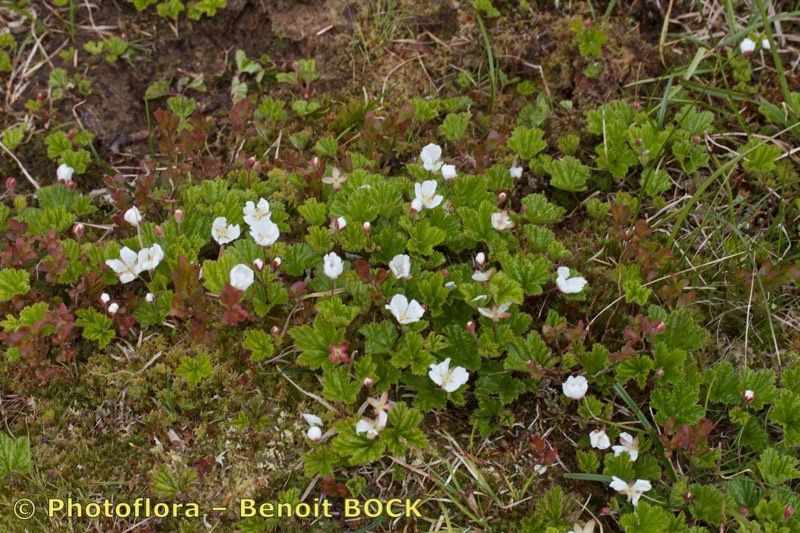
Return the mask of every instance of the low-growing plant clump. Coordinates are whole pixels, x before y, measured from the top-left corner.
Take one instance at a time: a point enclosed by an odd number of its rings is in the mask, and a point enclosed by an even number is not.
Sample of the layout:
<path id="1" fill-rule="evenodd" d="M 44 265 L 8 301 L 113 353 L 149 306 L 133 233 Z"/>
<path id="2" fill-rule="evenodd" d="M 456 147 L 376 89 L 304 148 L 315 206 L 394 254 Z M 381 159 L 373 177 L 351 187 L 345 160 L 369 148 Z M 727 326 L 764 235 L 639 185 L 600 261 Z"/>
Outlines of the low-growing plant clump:
<path id="1" fill-rule="evenodd" d="M 764 1 L 726 7 L 713 32 L 693 27 L 692 6 L 659 14 L 656 37 L 624 6 L 567 6 L 477 0 L 471 5 L 441 8 L 424 36 L 410 32 L 415 15 L 407 2 L 356 3 L 331 24 L 314 23 L 315 40 L 350 27 L 353 64 L 373 65 L 378 74 L 354 84 L 330 78 L 337 52 L 280 59 L 278 46 L 253 53 L 252 42 L 228 50 L 226 70 L 212 75 L 178 70 L 147 79 L 137 97 L 144 103 L 144 129 L 100 140 L 82 102 L 96 94 L 94 71 L 138 69 L 161 41 L 98 27 L 91 10 L 67 1 L 44 8 L 18 1 L 0 10 L 10 25 L 0 36 L 0 71 L 10 112 L 2 127 L 5 186 L 0 212 L 0 338 L 4 349 L 0 361 L 0 502 L 10 510 L 22 495 L 40 506 L 53 497 L 131 501 L 137 497 L 230 506 L 231 512 L 138 521 L 122 517 L 33 517 L 39 528 L 283 530 L 288 528 L 567 531 L 796 531 L 800 469 L 800 302 L 798 253 L 800 81 L 794 69 L 796 14 Z M 248 2 L 131 0 L 114 7 L 135 23 L 189 39 L 205 25 L 258 8 Z M 337 514 L 317 519 L 252 517 L 233 512 L 240 497 L 291 503 L 331 500 Z M 340 513 L 344 498 L 421 498 L 422 517 L 349 518 Z M 563 41 L 535 45 L 534 58 L 504 51 L 510 31 L 524 37 L 557 32 Z M 70 37 L 51 59 L 38 59 L 41 23 Z M 0 524 L 17 531 L 25 523 L 4 512 Z M 429 87 L 402 71 L 418 63 Z M 547 9 L 551 30 L 537 27 L 538 8 Z M 399 59 L 389 52 L 400 43 L 415 55 Z M 451 47 L 464 49 L 460 64 L 450 64 Z"/>

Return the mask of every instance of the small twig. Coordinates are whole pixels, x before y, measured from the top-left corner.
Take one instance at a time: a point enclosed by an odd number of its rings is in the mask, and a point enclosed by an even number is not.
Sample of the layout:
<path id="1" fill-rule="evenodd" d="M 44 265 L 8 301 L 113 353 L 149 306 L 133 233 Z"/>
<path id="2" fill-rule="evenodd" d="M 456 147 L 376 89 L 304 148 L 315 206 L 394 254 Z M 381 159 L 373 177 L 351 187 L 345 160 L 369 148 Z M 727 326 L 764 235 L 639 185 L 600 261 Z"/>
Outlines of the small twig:
<path id="1" fill-rule="evenodd" d="M 35 180 L 23 165 L 20 161 L 13 153 L 10 149 L 8 149 L 0 140 L 0 147 L 15 161 L 22 172 L 35 189 L 39 190 L 40 186 L 39 183 Z"/>

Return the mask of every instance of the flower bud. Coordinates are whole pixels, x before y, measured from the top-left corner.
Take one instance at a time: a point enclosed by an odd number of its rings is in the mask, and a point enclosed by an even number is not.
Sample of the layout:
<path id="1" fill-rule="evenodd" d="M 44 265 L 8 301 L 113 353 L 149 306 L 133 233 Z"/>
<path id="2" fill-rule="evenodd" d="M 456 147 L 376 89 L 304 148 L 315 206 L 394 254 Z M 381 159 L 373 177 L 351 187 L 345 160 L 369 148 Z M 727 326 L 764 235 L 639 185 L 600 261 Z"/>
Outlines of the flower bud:
<path id="1" fill-rule="evenodd" d="M 374 380 L 370 377 L 368 376 L 364 378 L 362 383 L 365 388 L 371 388 L 374 384 Z"/>
<path id="2" fill-rule="evenodd" d="M 311 426 L 307 431 L 306 435 L 309 440 L 313 442 L 317 442 L 321 440 L 322 433 L 322 429 L 316 426 Z"/>
<path id="3" fill-rule="evenodd" d="M 261 271 L 264 267 L 264 263 L 262 259 L 258 258 L 257 258 L 253 261 L 253 265 L 257 271 Z"/>
<path id="4" fill-rule="evenodd" d="M 345 217 L 341 216 L 337 218 L 332 220 L 330 226 L 334 231 L 340 231 L 346 227 L 347 223 Z"/>
<path id="5" fill-rule="evenodd" d="M 257 161 L 255 157 L 251 155 L 245 162 L 245 167 L 249 169 L 253 169 L 255 166 Z"/>
<path id="6" fill-rule="evenodd" d="M 497 196 L 498 202 L 501 203 L 505 202 L 507 198 L 507 194 L 504 192 L 500 192 Z"/>
<path id="7" fill-rule="evenodd" d="M 484 266 L 486 261 L 486 257 L 484 253 L 480 252 L 475 256 L 474 261 L 476 266 L 478 267 L 482 267 Z"/>
<path id="8" fill-rule="evenodd" d="M 181 209 L 175 209 L 174 212 L 174 218 L 177 223 L 182 223 L 184 219 L 184 211 Z"/>
<path id="9" fill-rule="evenodd" d="M 107 308 L 108 313 L 113 315 L 117 313 L 119 309 L 119 305 L 115 302 L 112 302 Z"/>
<path id="10" fill-rule="evenodd" d="M 600 514 L 603 516 L 609 516 L 613 515 L 613 512 L 611 508 L 607 506 L 606 506 L 601 509 Z"/>
<path id="11" fill-rule="evenodd" d="M 365 234 L 369 235 L 371 231 L 371 224 L 369 221 L 365 221 L 362 226 L 362 230 Z"/>
<path id="12" fill-rule="evenodd" d="M 275 325 L 273 326 L 272 326 L 270 331 L 272 336 L 279 336 L 281 332 L 281 330 L 279 326 Z"/>
<path id="13" fill-rule="evenodd" d="M 789 505 L 787 505 L 784 510 L 784 517 L 786 520 L 790 520 L 793 516 L 794 515 L 794 511 L 793 506 Z"/>
<path id="14" fill-rule="evenodd" d="M 5 185 L 8 192 L 12 192 L 15 188 L 17 183 L 15 178 L 13 177 L 8 177 L 5 182 Z"/>
<path id="15" fill-rule="evenodd" d="M 163 228 L 159 225 L 154 228 L 154 233 L 157 237 L 162 238 L 163 238 L 164 234 L 164 232 Z"/>
<path id="16" fill-rule="evenodd" d="M 74 189 L 78 186 L 77 185 L 75 181 L 70 181 L 66 183 L 67 188 L 70 189 Z"/>
<path id="17" fill-rule="evenodd" d="M 660 368 L 656 370 L 655 373 L 656 378 L 662 378 L 665 374 L 665 372 L 663 368 Z"/>
<path id="18" fill-rule="evenodd" d="M 748 389 L 744 391 L 743 396 L 744 401 L 749 403 L 753 401 L 754 397 L 754 391 Z"/>
<path id="19" fill-rule="evenodd" d="M 474 321 L 471 320 L 466 323 L 466 330 L 470 333 L 474 333 L 476 330 L 476 326 Z"/>
<path id="20" fill-rule="evenodd" d="M 146 302 L 148 303 L 152 303 L 155 301 L 155 297 L 153 293 L 149 292 L 148 292 L 145 297 Z"/>
<path id="21" fill-rule="evenodd" d="M 104 305 L 108 304 L 109 300 L 110 302 L 110 298 L 109 294 L 104 292 L 100 296 L 100 302 Z"/>
<path id="22" fill-rule="evenodd" d="M 683 494 L 683 500 L 688 503 L 689 502 L 693 499 L 694 496 L 692 492 L 691 491 L 687 491 L 687 492 Z"/>
<path id="23" fill-rule="evenodd" d="M 73 233 L 77 239 L 81 239 L 85 232 L 85 228 L 83 224 L 81 223 L 77 223 L 73 228 Z"/>
<path id="24" fill-rule="evenodd" d="M 282 259 L 280 257 L 276 257 L 272 260 L 271 265 L 271 267 L 275 270 L 276 270 L 280 267 L 282 263 Z"/>
<path id="25" fill-rule="evenodd" d="M 311 167 L 315 169 L 319 167 L 320 163 L 320 160 L 318 156 L 314 156 L 310 161 L 310 163 Z"/>

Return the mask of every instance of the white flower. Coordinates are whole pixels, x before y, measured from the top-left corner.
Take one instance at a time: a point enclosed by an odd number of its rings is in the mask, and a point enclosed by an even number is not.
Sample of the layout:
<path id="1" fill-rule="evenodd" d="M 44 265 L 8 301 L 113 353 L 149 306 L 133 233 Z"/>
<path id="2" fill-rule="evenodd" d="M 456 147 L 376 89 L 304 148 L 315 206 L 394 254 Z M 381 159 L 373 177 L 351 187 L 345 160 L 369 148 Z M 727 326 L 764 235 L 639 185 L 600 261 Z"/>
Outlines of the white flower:
<path id="1" fill-rule="evenodd" d="M 437 182 L 434 180 L 427 180 L 420 183 L 415 183 L 415 198 L 412 202 L 412 207 L 418 211 L 423 207 L 430 209 L 432 209 L 440 205 L 443 200 L 443 195 L 436 195 Z"/>
<path id="2" fill-rule="evenodd" d="M 57 180 L 63 182 L 67 183 L 71 182 L 73 177 L 74 169 L 68 165 L 62 163 L 57 169 Z"/>
<path id="3" fill-rule="evenodd" d="M 276 242 L 280 235 L 279 227 L 268 217 L 265 218 L 262 218 L 250 225 L 250 235 L 259 246 L 270 246 Z"/>
<path id="4" fill-rule="evenodd" d="M 164 252 L 159 244 L 155 243 L 150 247 L 141 249 L 138 253 L 138 267 L 140 271 L 151 270 L 155 269 L 164 257 Z"/>
<path id="5" fill-rule="evenodd" d="M 593 533 L 595 528 L 596 523 L 594 519 L 591 519 L 582 526 L 578 523 L 573 523 L 573 529 L 567 533 Z"/>
<path id="6" fill-rule="evenodd" d="M 512 165 L 509 169 L 509 173 L 512 178 L 517 179 L 521 178 L 523 170 L 523 167 L 521 166 Z"/>
<path id="7" fill-rule="evenodd" d="M 763 50 L 770 50 L 771 48 L 771 46 L 769 41 L 767 38 L 763 38 L 761 42 L 761 46 Z"/>
<path id="8" fill-rule="evenodd" d="M 324 256 L 324 274 L 331 279 L 336 279 L 343 271 L 343 260 L 334 252 L 330 252 Z"/>
<path id="9" fill-rule="evenodd" d="M 486 271 L 481 271 L 477 270 L 472 274 L 471 279 L 477 282 L 484 282 L 488 281 L 491 277 L 493 273 L 494 269 L 490 269 Z"/>
<path id="10" fill-rule="evenodd" d="M 560 291 L 566 294 L 581 293 L 585 287 L 587 282 L 585 278 L 578 276 L 570 278 L 570 268 L 563 266 L 557 268 L 557 278 L 556 283 Z"/>
<path id="11" fill-rule="evenodd" d="M 302 416 L 309 426 L 323 427 L 323 423 L 322 419 L 316 415 L 307 413 L 303 413 Z"/>
<path id="12" fill-rule="evenodd" d="M 254 271 L 245 264 L 236 264 L 230 271 L 229 278 L 230 276 L 230 285 L 239 290 L 244 291 L 248 289 L 254 282 Z"/>
<path id="13" fill-rule="evenodd" d="M 476 265 L 476 266 L 481 267 L 485 264 L 486 260 L 486 257 L 484 252 L 480 252 L 475 256 L 474 261 Z"/>
<path id="14" fill-rule="evenodd" d="M 385 428 L 388 418 L 387 412 L 383 410 L 379 410 L 375 419 L 363 418 L 356 424 L 356 432 L 358 435 L 365 434 L 368 439 L 371 440 L 375 439 L 381 431 Z"/>
<path id="15" fill-rule="evenodd" d="M 312 442 L 316 442 L 320 440 L 322 436 L 322 427 L 323 423 L 320 417 L 316 415 L 305 413 L 303 413 L 302 416 L 309 425 L 309 428 L 306 433 L 307 438 Z"/>
<path id="16" fill-rule="evenodd" d="M 467 382 L 469 378 L 469 374 L 464 367 L 457 366 L 450 369 L 450 358 L 447 358 L 439 363 L 430 365 L 428 375 L 433 382 L 444 390 L 449 393 L 454 392 Z"/>
<path id="17" fill-rule="evenodd" d="M 492 321 L 497 322 L 501 319 L 509 317 L 511 315 L 507 312 L 510 307 L 512 303 L 510 302 L 505 302 L 491 308 L 481 307 L 478 308 L 478 311 L 481 315 L 491 319 Z"/>
<path id="18" fill-rule="evenodd" d="M 534 467 L 535 472 L 539 475 L 543 475 L 547 470 L 547 466 L 539 464 L 535 464 Z"/>
<path id="19" fill-rule="evenodd" d="M 514 224 L 509 215 L 507 211 L 503 210 L 503 211 L 492 213 L 491 218 L 491 222 L 492 226 L 495 230 L 500 231 L 513 228 Z"/>
<path id="20" fill-rule="evenodd" d="M 449 164 L 445 164 L 441 166 L 441 171 L 442 177 L 446 180 L 451 180 L 457 178 L 457 173 L 455 165 Z"/>
<path id="21" fill-rule="evenodd" d="M 611 445 L 609 438 L 604 430 L 597 430 L 590 432 L 589 437 L 592 448 L 603 450 L 608 449 Z"/>
<path id="22" fill-rule="evenodd" d="M 107 309 L 108 313 L 113 315 L 117 313 L 119 309 L 119 305 L 115 302 L 114 302 L 109 305 Z"/>
<path id="23" fill-rule="evenodd" d="M 100 302 L 105 305 L 107 305 L 110 300 L 110 296 L 109 294 L 104 292 L 100 296 Z"/>
<path id="24" fill-rule="evenodd" d="M 226 217 L 218 217 L 213 221 L 211 232 L 212 236 L 217 243 L 221 245 L 234 241 L 240 236 L 240 225 L 229 225 L 227 221 Z"/>
<path id="25" fill-rule="evenodd" d="M 145 301 L 148 303 L 152 303 L 155 301 L 155 297 L 153 293 L 149 292 L 148 292 L 145 297 Z"/>
<path id="26" fill-rule="evenodd" d="M 244 216 L 244 220 L 249 226 L 253 226 L 265 219 L 269 219 L 270 215 L 271 215 L 270 206 L 267 200 L 261 197 L 256 205 L 253 201 L 247 201 L 243 210 Z"/>
<path id="27" fill-rule="evenodd" d="M 643 493 L 651 490 L 652 486 L 650 482 L 646 480 L 638 479 L 634 482 L 628 483 L 621 479 L 613 475 L 610 483 L 610 487 L 618 492 L 627 496 L 628 500 L 635 506 L 637 505 L 640 498 Z"/>
<path id="28" fill-rule="evenodd" d="M 572 399 L 578 400 L 584 397 L 588 389 L 588 383 L 585 377 L 581 375 L 576 376 L 569 376 L 562 385 L 562 392 L 568 397 Z"/>
<path id="29" fill-rule="evenodd" d="M 389 264 L 389 267 L 391 271 L 397 279 L 410 279 L 410 273 L 411 265 L 409 256 L 405 254 L 398 254 L 393 257 Z"/>
<path id="30" fill-rule="evenodd" d="M 336 230 L 340 230 L 344 229 L 347 225 L 347 222 L 344 216 L 341 216 L 335 219 L 335 226 Z"/>
<path id="31" fill-rule="evenodd" d="M 636 461 L 639 453 L 639 441 L 627 432 L 622 432 L 619 437 L 620 444 L 612 446 L 615 457 L 619 456 L 623 453 L 628 453 L 631 461 Z"/>
<path id="32" fill-rule="evenodd" d="M 400 324 L 409 324 L 414 323 L 420 320 L 424 313 L 423 307 L 415 300 L 409 301 L 403 294 L 395 294 L 391 299 L 389 304 L 384 307 L 390 311 Z"/>
<path id="33" fill-rule="evenodd" d="M 133 226 L 139 226 L 139 223 L 143 220 L 143 216 L 140 211 L 136 206 L 132 206 L 125 212 L 124 216 L 124 220 Z"/>
<path id="34" fill-rule="evenodd" d="M 739 43 L 740 52 L 745 55 L 749 55 L 755 50 L 756 44 L 753 40 L 749 38 L 745 38 Z"/>
<path id="35" fill-rule="evenodd" d="M 347 181 L 347 175 L 342 173 L 341 173 L 339 169 L 334 167 L 331 172 L 331 176 L 327 176 L 323 177 L 321 181 L 332 186 L 334 190 L 340 189 L 343 183 Z"/>
<path id="36" fill-rule="evenodd" d="M 119 277 L 121 282 L 124 284 L 134 280 L 142 270 L 139 267 L 137 253 L 127 247 L 123 247 L 120 251 L 120 259 L 110 259 L 105 262 Z"/>
<path id="37" fill-rule="evenodd" d="M 441 146 L 431 143 L 422 148 L 420 155 L 420 158 L 423 162 L 423 167 L 430 172 L 436 172 L 442 167 L 443 163 L 441 159 L 442 151 Z"/>

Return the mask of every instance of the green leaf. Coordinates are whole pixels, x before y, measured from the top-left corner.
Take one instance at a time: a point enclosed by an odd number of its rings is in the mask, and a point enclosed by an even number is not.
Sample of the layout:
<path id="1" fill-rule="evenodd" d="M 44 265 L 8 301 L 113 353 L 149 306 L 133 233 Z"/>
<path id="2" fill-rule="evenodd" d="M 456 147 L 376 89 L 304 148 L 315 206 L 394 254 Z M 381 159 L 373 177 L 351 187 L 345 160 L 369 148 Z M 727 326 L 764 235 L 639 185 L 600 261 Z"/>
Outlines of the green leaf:
<path id="1" fill-rule="evenodd" d="M 85 339 L 95 341 L 100 348 L 105 348 L 113 340 L 116 335 L 112 320 L 106 315 L 92 308 L 85 308 L 76 310 L 77 319 L 76 324 L 84 330 L 82 334 Z"/>
<path id="2" fill-rule="evenodd" d="M 15 296 L 26 294 L 30 288 L 30 276 L 28 272 L 23 270 L 10 268 L 2 268 L 0 271 L 0 302 L 4 302 L 9 300 Z"/>
<path id="3" fill-rule="evenodd" d="M 800 471 L 797 469 L 798 459 L 790 455 L 783 454 L 774 448 L 768 448 L 762 452 L 758 465 L 758 469 L 764 482 L 770 486 L 776 487 L 800 477 Z"/>
<path id="4" fill-rule="evenodd" d="M 618 381 L 624 385 L 629 381 L 634 380 L 640 389 L 644 388 L 648 377 L 654 366 L 653 360 L 646 356 L 637 356 L 629 359 L 620 364 L 616 370 Z"/>
<path id="5" fill-rule="evenodd" d="M 213 375 L 213 366 L 211 358 L 208 354 L 203 353 L 196 356 L 191 356 L 183 357 L 176 371 L 177 374 L 185 379 L 190 387 L 195 387 L 203 380 L 209 378 Z"/>
<path id="6" fill-rule="evenodd" d="M 261 362 L 271 357 L 274 351 L 274 344 L 272 336 L 264 330 L 258 329 L 250 329 L 245 332 L 245 336 L 242 347 L 251 352 L 251 360 L 254 362 Z"/>
<path id="7" fill-rule="evenodd" d="M 539 193 L 535 193 L 525 196 L 521 201 L 523 208 L 523 215 L 527 220 L 533 224 L 542 225 L 552 225 L 557 223 L 564 215 L 566 211 L 565 209 L 549 202 L 545 195 Z"/>
<path id="8" fill-rule="evenodd" d="M 670 189 L 672 185 L 672 183 L 666 171 L 662 169 L 648 169 L 643 171 L 640 178 L 640 184 L 645 194 L 651 197 L 656 196 Z"/>
<path id="9" fill-rule="evenodd" d="M 303 457 L 304 463 L 304 469 L 306 476 L 311 477 L 318 475 L 325 477 L 332 477 L 335 467 L 338 463 L 338 456 L 331 448 L 324 446 L 318 446 L 305 453 Z"/>
<path id="10" fill-rule="evenodd" d="M 386 445 L 389 452 L 396 456 L 404 456 L 411 448 L 424 449 L 428 447 L 428 442 L 423 431 L 421 430 L 423 417 L 417 409 L 410 407 L 405 402 L 398 402 L 389 414 L 388 427 L 380 434 L 380 438 Z"/>
<path id="11" fill-rule="evenodd" d="M 323 379 L 323 396 L 327 399 L 334 401 L 341 402 L 348 406 L 353 404 L 356 400 L 358 393 L 361 388 L 361 383 L 351 379 L 348 367 L 344 366 L 339 366 L 325 371 Z"/>
<path id="12" fill-rule="evenodd" d="M 460 113 L 451 113 L 447 115 L 439 127 L 439 131 L 444 138 L 452 142 L 456 142 L 460 140 L 464 137 L 472 115 L 470 112 L 464 112 Z"/>
<path id="13" fill-rule="evenodd" d="M 589 176 L 590 170 L 577 159 L 571 156 L 566 156 L 559 160 L 554 160 L 549 162 L 544 165 L 544 169 L 551 177 L 550 183 L 553 187 L 570 192 L 579 192 L 587 189 L 587 181 Z"/>
<path id="14" fill-rule="evenodd" d="M 620 523 L 626 533 L 669 533 L 676 531 L 670 522 L 671 516 L 668 512 L 658 506 L 641 500 L 632 513 L 625 514 L 620 518 Z"/>
<path id="15" fill-rule="evenodd" d="M 718 526 L 722 517 L 724 506 L 722 493 L 715 487 L 708 485 L 698 485 L 696 484 L 689 487 L 693 497 L 689 504 L 689 510 L 692 516 L 699 520 L 706 522 L 714 526 Z"/>
<path id="16" fill-rule="evenodd" d="M 705 410 L 699 403 L 699 387 L 684 380 L 674 384 L 659 384 L 651 393 L 651 406 L 656 409 L 655 420 L 661 424 L 666 423 L 670 417 L 675 417 L 675 423 L 692 425 L 699 421 L 705 414 Z"/>
<path id="17" fill-rule="evenodd" d="M 532 159 L 540 152 L 547 147 L 547 143 L 543 139 L 544 132 L 538 128 L 530 128 L 519 126 L 514 129 L 507 142 L 509 148 L 526 161 Z"/>
<path id="18" fill-rule="evenodd" d="M 347 458 L 349 464 L 354 465 L 367 464 L 376 461 L 382 457 L 386 447 L 384 438 L 377 438 L 371 441 L 362 435 L 357 435 L 355 431 L 356 419 L 348 419 L 335 424 L 339 434 L 332 441 L 331 446 L 334 451 L 341 456 Z"/>
<path id="19" fill-rule="evenodd" d="M 14 437 L 4 432 L 0 432 L 0 479 L 16 472 L 27 473 L 31 471 L 32 463 L 29 438 L 25 437 Z"/>
<path id="20" fill-rule="evenodd" d="M 325 368 L 330 368 L 332 365 L 328 358 L 328 345 L 341 343 L 344 339 L 344 331 L 316 321 L 313 326 L 296 326 L 289 331 L 290 336 L 294 339 L 296 348 L 301 351 L 297 360 L 298 364 L 305 366 L 312 369 Z"/>

